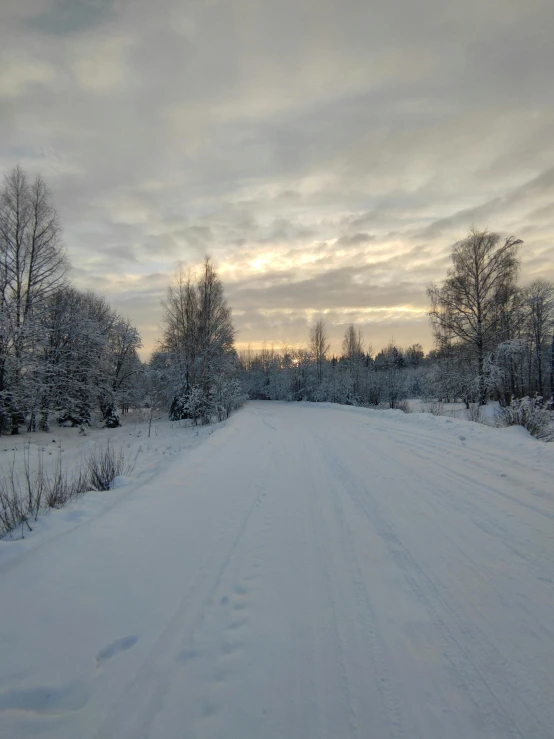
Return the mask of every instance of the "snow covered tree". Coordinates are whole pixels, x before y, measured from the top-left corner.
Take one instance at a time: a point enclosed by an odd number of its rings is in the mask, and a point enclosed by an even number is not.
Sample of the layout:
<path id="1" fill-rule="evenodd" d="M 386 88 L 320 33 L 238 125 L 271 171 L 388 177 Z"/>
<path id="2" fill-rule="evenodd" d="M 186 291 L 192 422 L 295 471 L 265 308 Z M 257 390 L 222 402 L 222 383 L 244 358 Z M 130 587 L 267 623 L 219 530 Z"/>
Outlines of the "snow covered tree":
<path id="1" fill-rule="evenodd" d="M 38 350 L 38 357 L 33 375 L 37 390 L 30 412 L 29 431 L 36 431 L 37 417 L 39 415 L 38 430 L 48 430 L 51 413 L 55 411 L 61 412 L 68 418 L 90 421 L 90 415 L 93 402 L 87 393 L 86 380 L 95 364 L 100 345 L 90 330 L 91 326 L 87 322 L 81 293 L 73 288 L 68 287 L 53 294 L 46 303 L 42 316 L 43 337 Z M 88 360 L 83 367 L 83 352 L 87 354 Z"/>
<path id="2" fill-rule="evenodd" d="M 107 426 L 119 425 L 119 418 L 114 413 L 116 406 L 126 407 L 137 400 L 135 393 L 137 388 L 135 380 L 138 374 L 143 372 L 143 368 L 138 355 L 138 350 L 142 344 L 139 332 L 129 319 L 115 313 L 108 334 L 106 363 L 107 383 L 113 399 L 113 403 L 109 409 L 109 421 L 106 416 L 104 420 Z"/>
<path id="3" fill-rule="evenodd" d="M 412 347 L 415 366 L 408 362 L 406 353 L 392 345 L 383 350 L 373 360 L 371 347 L 364 353 L 362 334 L 352 325 L 347 329 L 344 346 L 345 354 L 338 358 L 324 359 L 322 369 L 322 383 L 317 383 L 317 366 L 313 350 L 283 348 L 281 352 L 265 348 L 257 353 L 251 351 L 243 352 L 239 359 L 244 387 L 252 399 L 285 400 L 306 400 L 314 402 L 331 402 L 353 405 L 378 405 L 385 399 L 391 407 L 398 407 L 398 403 L 405 398 L 408 389 L 416 395 L 423 395 L 426 371 L 421 347 L 417 344 Z"/>
<path id="4" fill-rule="evenodd" d="M 90 291 L 82 295 L 83 306 L 85 311 L 85 321 L 90 334 L 94 335 L 95 353 L 96 360 L 88 364 L 89 368 L 87 374 L 86 380 L 93 397 L 101 412 L 105 426 L 112 428 L 119 426 L 120 422 L 117 406 L 117 389 L 126 353 L 125 344 L 129 342 L 129 336 L 122 339 L 128 326 L 119 315 L 109 304 L 106 299 Z M 135 330 L 131 344 L 136 347 L 136 340 L 140 346 L 140 340 Z"/>
<path id="5" fill-rule="evenodd" d="M 219 415 L 219 410 L 210 403 L 217 392 L 215 388 L 222 382 L 222 378 L 230 378 L 236 373 L 237 357 L 234 347 L 235 330 L 232 323 L 231 312 L 225 300 L 222 284 L 209 257 L 204 262 L 196 281 L 190 271 L 186 276 L 180 270 L 173 284 L 169 287 L 164 305 L 165 309 L 165 327 L 159 353 L 164 356 L 164 373 L 168 383 L 169 395 L 168 401 L 170 418 L 177 420 L 188 418 L 208 420 L 211 414 Z M 199 414 L 197 401 L 198 389 L 202 392 Z M 190 408 L 194 397 L 194 413 Z M 159 357 L 157 363 L 162 363 Z"/>
<path id="6" fill-rule="evenodd" d="M 342 366 L 349 375 L 349 383 L 352 387 L 351 396 L 348 402 L 355 403 L 359 402 L 360 385 L 363 368 L 365 362 L 364 343 L 362 333 L 351 324 L 346 330 L 344 336 L 342 344 L 342 355 L 340 359 Z"/>
<path id="7" fill-rule="evenodd" d="M 548 386 L 550 397 L 554 393 L 552 385 L 553 361 L 552 351 L 554 347 L 554 284 L 540 277 L 522 290 L 522 295 L 524 310 L 524 329 L 529 346 L 530 356 L 530 369 L 531 375 L 529 385 L 529 392 L 536 392 L 543 397 Z"/>
<path id="8" fill-rule="evenodd" d="M 431 285 L 427 290 L 431 303 L 430 316 L 436 339 L 456 341 L 469 348 L 474 358 L 474 366 L 479 389 L 479 403 L 484 404 L 486 399 L 485 364 L 486 353 L 507 337 L 506 332 L 510 325 L 510 316 L 513 311 L 517 291 L 516 282 L 519 265 L 517 254 L 518 247 L 522 242 L 511 237 L 502 240 L 498 234 L 473 229 L 467 238 L 454 244 L 451 255 L 452 265 L 442 286 Z"/>
<path id="9" fill-rule="evenodd" d="M 499 344 L 489 355 L 485 366 L 488 386 L 499 401 L 501 406 L 507 406 L 511 404 L 513 398 L 521 397 L 526 394 L 526 372 L 528 349 L 523 339 L 510 339 Z"/>
<path id="10" fill-rule="evenodd" d="M 234 347 L 235 330 L 232 322 L 231 311 L 224 297 L 223 287 L 210 258 L 206 256 L 197 286 L 198 302 L 198 344 L 200 360 L 199 373 L 200 379 L 204 386 L 206 396 L 210 391 L 210 387 L 217 375 L 228 373 L 236 367 L 236 353 Z"/>
<path id="11" fill-rule="evenodd" d="M 91 423 L 94 409 L 100 409 L 106 427 L 114 427 L 120 424 L 117 406 L 129 401 L 133 378 L 142 368 L 136 351 L 140 344 L 140 337 L 132 324 L 110 307 L 106 300 L 92 293 L 83 293 L 71 287 L 65 287 L 52 295 L 45 304 L 41 319 L 42 337 L 36 348 L 34 365 L 28 369 L 28 377 L 32 379 L 36 388 L 34 403 L 30 407 L 29 430 L 36 430 L 37 418 L 39 430 L 47 430 L 52 412 L 58 412 L 60 422 L 78 425 Z"/>
<path id="12" fill-rule="evenodd" d="M 51 203 L 49 190 L 40 176 L 32 184 L 20 167 L 15 167 L 5 178 L 4 186 L 0 193 L 0 374 L 1 430 L 17 434 L 33 393 L 26 385 L 29 365 L 35 360 L 37 342 L 41 337 L 40 319 L 46 301 L 63 285 L 68 264 L 61 243 L 58 214 Z"/>
<path id="13" fill-rule="evenodd" d="M 171 385 L 169 389 L 172 396 L 171 400 L 170 417 L 174 420 L 183 417 L 178 409 L 183 407 L 184 398 L 195 384 L 199 363 L 199 336 L 198 317 L 199 309 L 197 292 L 190 273 L 185 277 L 181 269 L 176 276 L 174 283 L 169 286 L 164 306 L 165 310 L 165 325 L 164 336 L 161 343 L 161 350 L 166 356 L 166 374 Z"/>
<path id="14" fill-rule="evenodd" d="M 404 351 L 404 355 L 405 361 L 407 366 L 415 368 L 420 367 L 424 360 L 424 353 L 422 345 L 419 343 L 415 343 L 409 347 Z"/>
<path id="15" fill-rule="evenodd" d="M 405 359 L 401 351 L 391 342 L 387 347 L 377 354 L 375 358 L 375 371 L 382 374 L 384 380 L 383 385 L 384 395 L 388 403 L 390 408 L 395 408 L 400 400 L 405 397 L 404 376 Z"/>
<path id="16" fill-rule="evenodd" d="M 31 183 L 20 168 L 16 167 L 6 177 L 0 193 L 0 433 L 18 433 L 19 427 L 27 418 L 28 430 L 47 430 L 51 413 L 55 411 L 72 423 L 90 422 L 93 409 L 100 406 L 106 426 L 119 425 L 117 403 L 129 388 L 130 380 L 140 364 L 136 350 L 140 345 L 140 338 L 135 328 L 108 305 L 105 300 L 91 293 L 82 293 L 71 287 L 66 279 L 68 262 L 62 248 L 58 215 L 51 202 L 49 191 L 41 177 Z"/>
<path id="17" fill-rule="evenodd" d="M 327 354 L 330 348 L 326 327 L 323 319 L 318 319 L 314 325 L 310 328 L 310 348 L 311 354 L 316 364 L 317 381 L 320 386 L 323 379 L 323 369 Z"/>

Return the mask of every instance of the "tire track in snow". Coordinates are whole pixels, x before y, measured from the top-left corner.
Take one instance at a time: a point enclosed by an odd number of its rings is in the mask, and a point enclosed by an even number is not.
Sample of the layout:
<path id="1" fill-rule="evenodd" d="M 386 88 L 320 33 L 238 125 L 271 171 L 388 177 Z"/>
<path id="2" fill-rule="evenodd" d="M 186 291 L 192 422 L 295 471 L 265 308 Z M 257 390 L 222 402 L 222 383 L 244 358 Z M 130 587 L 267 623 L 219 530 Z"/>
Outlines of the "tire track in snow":
<path id="1" fill-rule="evenodd" d="M 377 692 L 380 697 L 379 706 L 381 717 L 378 727 L 380 733 L 386 724 L 387 739 L 403 739 L 407 736 L 404 727 L 399 703 L 390 674 L 385 647 L 378 633 L 373 605 L 363 580 L 360 562 L 353 543 L 352 534 L 343 508 L 335 495 L 331 501 L 339 547 L 350 576 L 349 585 L 356 606 L 355 615 L 358 630 L 363 636 L 366 665 L 372 665 L 375 671 L 374 682 Z M 353 728 L 353 736 L 366 736 L 361 727 L 358 713 L 353 705 L 347 665 L 344 659 L 345 643 L 339 625 L 331 581 L 329 562 L 330 554 L 321 547 L 321 559 L 325 564 L 327 585 L 329 590 L 335 628 L 341 647 L 341 667 L 344 673 L 351 713 L 351 724 Z M 320 435 L 314 432 L 318 445 L 313 447 L 312 469 L 329 469 L 329 457 Z M 315 494 L 313 507 L 317 511 L 321 529 L 325 532 L 325 536 L 319 539 L 319 544 L 333 541 L 333 533 L 325 520 Z"/>
<path id="2" fill-rule="evenodd" d="M 330 556 L 328 546 L 332 539 L 330 533 L 320 509 L 316 497 L 316 491 L 312 488 L 311 503 L 311 513 L 315 511 L 319 522 L 314 528 L 314 532 L 325 532 L 324 540 L 316 534 L 315 540 L 318 551 L 318 558 L 322 565 L 325 585 L 326 598 L 330 607 L 333 633 L 339 652 L 339 669 L 342 700 L 346 710 L 350 730 L 349 734 L 352 738 L 361 736 L 358 716 L 354 706 L 349 676 L 346 664 L 344 638 L 340 627 L 336 604 L 337 600 L 331 580 L 329 561 Z M 303 454 L 305 460 L 309 458 L 304 436 L 303 440 Z M 312 461 L 312 469 L 318 469 L 318 461 Z M 322 547 L 323 540 L 327 542 L 327 547 Z M 321 727 L 323 731 L 327 734 L 325 727 Z"/>
<path id="3" fill-rule="evenodd" d="M 441 447 L 442 455 L 430 455 L 421 449 L 421 439 L 411 430 L 403 430 L 403 435 L 413 443 L 396 438 L 398 422 L 394 427 L 375 425 L 379 432 L 371 435 L 372 451 L 388 462 L 387 467 L 396 470 L 400 458 L 404 468 L 409 467 L 410 483 L 419 482 L 427 497 L 421 500 L 421 505 L 429 505 L 431 495 L 443 511 L 454 510 L 471 519 L 471 523 L 488 535 L 493 534 L 502 547 L 523 560 L 534 569 L 539 579 L 543 579 L 545 561 L 552 561 L 551 571 L 554 572 L 554 561 L 551 548 L 542 547 L 533 558 L 524 550 L 529 538 L 522 541 L 516 539 L 521 528 L 521 518 L 510 511 L 518 508 L 496 508 L 494 521 L 490 515 L 490 503 L 480 494 L 484 491 L 497 495 L 520 507 L 521 501 L 484 482 L 483 477 L 459 471 L 458 467 L 463 465 L 456 465 L 456 472 L 452 468 L 452 456 L 457 462 L 462 461 L 454 438 Z M 426 463 L 426 470 L 433 469 L 433 481 L 430 485 L 429 473 L 422 474 L 418 462 L 422 458 Z M 503 474 L 489 466 L 483 469 L 474 465 L 475 470 L 487 472 L 492 478 Z M 479 572 L 483 563 L 476 564 L 467 554 L 459 550 Z M 534 506 L 522 505 L 534 513 L 543 513 L 542 509 L 537 510 Z M 360 443 L 360 437 L 351 432 L 354 443 Z M 396 451 L 398 445 L 403 447 L 402 455 Z M 441 459 L 451 459 L 451 464 L 444 463 Z M 550 512 L 543 512 L 547 519 L 551 518 Z M 439 481 L 444 484 L 444 489 L 436 485 Z M 512 526 L 502 525 L 500 518 Z M 372 424 L 363 424 L 373 430 Z M 502 478 L 504 485 L 511 483 Z M 440 471 L 440 478 L 434 471 Z M 473 449 L 469 452 L 473 457 Z M 464 482 L 470 485 L 460 485 Z"/>
<path id="4" fill-rule="evenodd" d="M 513 464 L 513 459 L 490 451 L 484 453 L 473 443 L 460 454 L 458 442 L 459 436 L 446 440 L 436 434 L 429 435 L 420 429 L 403 429 L 398 422 L 395 426 L 372 424 L 368 426 L 386 435 L 390 443 L 387 447 L 400 445 L 405 448 L 407 454 L 425 461 L 430 465 L 439 467 L 451 474 L 451 470 L 442 460 L 453 457 L 467 465 L 465 458 L 472 457 L 469 471 L 465 473 L 466 479 L 481 487 L 483 473 L 493 476 L 501 475 L 506 468 L 510 468 L 510 479 L 504 479 L 504 483 L 514 488 L 516 493 L 510 494 L 489 486 L 486 488 L 488 492 L 503 497 L 516 505 L 526 508 L 538 514 L 554 520 L 554 495 L 540 499 L 544 507 L 521 499 L 521 494 L 527 494 L 529 481 L 542 476 L 545 487 L 549 487 L 551 472 L 547 469 L 528 464 L 524 459 L 519 460 L 516 468 Z M 430 453 L 428 449 L 433 449 L 435 453 Z M 460 476 L 456 475 L 455 479 L 459 480 Z M 474 464 L 479 460 L 479 465 Z"/>
<path id="5" fill-rule="evenodd" d="M 398 442 L 407 448 L 402 458 L 405 467 L 412 460 L 423 459 L 432 467 L 439 470 L 449 492 L 448 505 L 461 513 L 470 516 L 472 523 L 488 535 L 493 534 L 502 547 L 523 560 L 536 572 L 540 579 L 544 570 L 544 562 L 549 560 L 553 563 L 550 571 L 554 572 L 554 559 L 552 555 L 552 549 L 543 547 L 532 558 L 525 549 L 528 539 L 521 541 L 515 538 L 522 526 L 508 528 L 501 524 L 498 508 L 494 520 L 489 516 L 490 508 L 484 512 L 482 492 L 485 492 L 506 500 L 517 507 L 501 508 L 504 520 L 507 515 L 511 521 L 517 520 L 520 525 L 522 519 L 509 511 L 522 508 L 549 520 L 554 519 L 554 514 L 520 500 L 513 495 L 501 491 L 491 483 L 487 483 L 475 473 L 455 471 L 447 464 L 440 460 L 444 457 L 428 457 L 413 445 L 409 447 L 406 442 Z M 419 480 L 423 487 L 436 499 L 441 499 L 444 503 L 444 493 L 428 485 L 429 480 L 419 472 L 417 462 L 410 464 L 410 478 Z M 378 438 L 376 441 L 381 453 L 386 455 L 393 464 L 399 455 L 390 455 L 390 449 L 394 447 L 392 438 L 385 446 Z M 486 471 L 489 475 L 498 477 L 500 473 L 490 467 Z M 435 486 L 438 478 L 434 474 Z M 464 486 L 459 483 L 469 483 Z M 539 546 L 535 540 L 534 545 Z"/>
<path id="6" fill-rule="evenodd" d="M 494 723 L 499 736 L 512 736 L 518 739 L 545 739 L 547 728 L 537 718 L 536 707 L 530 707 L 520 694 L 525 687 L 514 676 L 507 660 L 496 648 L 474 622 L 468 618 L 461 603 L 423 570 L 379 511 L 374 498 L 365 488 L 360 489 L 359 483 L 336 456 L 333 449 L 327 446 L 326 455 L 331 468 L 336 470 L 336 476 L 344 485 L 344 489 L 358 507 L 377 528 L 378 533 L 386 544 L 391 556 L 398 565 L 416 598 L 426 607 L 436 626 L 443 635 L 444 653 L 452 666 L 462 679 L 466 691 L 481 714 Z M 497 712 L 491 712 L 483 704 L 481 690 L 476 687 L 476 676 L 489 695 L 504 719 L 501 723 Z M 458 630 L 464 637 L 463 644 L 440 611 L 448 614 L 448 621 L 456 623 Z M 504 703 L 517 707 L 518 715 L 517 719 Z M 490 666 L 494 666 L 504 676 L 499 678 L 497 673 L 491 675 Z M 471 651 L 466 645 L 469 640 L 476 646 Z M 420 581 L 425 582 L 425 589 L 420 585 Z M 468 671 L 468 667 L 474 672 L 473 677 Z M 503 701 L 500 695 L 506 696 Z"/>
<path id="7" fill-rule="evenodd" d="M 247 617 L 248 624 L 239 623 L 241 649 L 230 655 L 222 647 L 235 617 L 231 613 L 218 623 L 213 617 L 203 630 L 201 640 L 206 644 L 211 641 L 215 647 L 206 658 L 204 687 L 203 692 L 209 696 L 212 710 L 209 715 L 195 717 L 190 726 L 191 735 L 203 739 L 218 739 L 226 734 L 231 715 L 238 736 L 283 737 L 328 737 L 334 739 L 337 735 L 319 734 L 316 727 L 322 709 L 316 683 L 314 629 L 302 629 L 302 641 L 297 641 L 299 625 L 306 626 L 304 594 L 298 586 L 303 581 L 311 592 L 313 579 L 304 579 L 316 557 L 313 548 L 314 533 L 309 524 L 310 506 L 304 491 L 296 490 L 294 472 L 295 459 L 290 458 L 290 439 L 287 433 L 286 442 L 280 436 L 271 440 L 274 454 L 268 481 L 267 495 L 263 496 L 256 517 L 235 558 L 232 576 L 226 577 L 226 591 L 235 582 L 249 591 L 240 595 L 244 608 L 238 612 L 238 618 Z M 232 663 L 234 672 L 221 679 L 210 679 L 210 674 L 222 673 Z M 301 562 L 297 560 L 299 541 L 307 558 Z M 284 660 L 282 655 L 291 652 L 291 662 Z M 312 606 L 316 601 L 310 594 L 306 600 Z M 285 470 L 281 465 L 285 456 L 289 462 Z M 259 587 L 251 586 L 247 582 L 257 582 Z"/>
<path id="8" fill-rule="evenodd" d="M 357 423 L 355 413 L 288 405 L 253 404 L 254 413 L 238 412 L 217 444 L 209 443 L 144 495 L 130 496 L 123 512 L 114 511 L 59 547 L 47 547 L 5 577 L 6 617 L 0 620 L 3 709 L 1 730 L 16 738 L 35 733 L 50 739 L 177 739 L 221 739 L 225 737 L 268 739 L 551 739 L 553 719 L 552 585 L 538 580 L 551 564 L 551 519 L 480 488 L 479 471 L 468 468 L 459 475 L 421 448 L 431 440 L 438 455 L 452 449 L 452 464 L 460 468 L 462 457 L 478 466 L 480 458 L 458 444 L 419 430 L 407 421 Z M 548 511 L 548 488 L 542 472 L 534 479 L 545 497 L 536 504 Z M 495 488 L 494 470 L 495 462 L 483 467 L 484 482 Z M 498 479 L 499 490 L 518 495 L 513 487 Z M 75 683 L 84 687 L 76 696 L 66 690 Z M 519 558 L 503 541 L 527 555 Z M 524 490 L 523 502 L 534 502 Z"/>
<path id="9" fill-rule="evenodd" d="M 436 529 L 428 529 L 435 540 L 440 541 L 436 571 L 440 578 L 432 578 L 442 590 L 444 608 L 452 613 L 452 619 L 458 618 L 459 630 L 465 643 L 464 627 L 460 614 L 465 613 L 465 619 L 474 626 L 472 634 L 478 629 L 480 634 L 490 645 L 490 661 L 485 662 L 488 669 L 497 664 L 499 670 L 510 676 L 511 687 L 537 717 L 542 715 L 548 690 L 544 685 L 553 685 L 552 674 L 546 659 L 534 665 L 532 673 L 522 679 L 520 675 L 523 666 L 516 644 L 530 630 L 537 642 L 546 640 L 546 645 L 552 645 L 554 637 L 551 621 L 535 619 L 531 604 L 540 606 L 539 613 L 547 613 L 552 600 L 551 579 L 543 575 L 553 571 L 552 550 L 546 546 L 553 539 L 545 537 L 543 546 L 526 518 L 524 531 L 528 531 L 528 539 L 521 538 L 522 521 L 498 506 L 495 499 L 479 496 L 480 487 L 469 479 L 470 486 L 460 486 L 456 473 L 441 462 L 437 466 L 440 474 L 435 474 L 434 464 L 430 464 L 424 477 L 412 456 L 412 448 L 402 455 L 398 453 L 393 439 L 386 442 L 376 433 L 372 438 L 371 453 L 388 468 L 408 471 L 410 489 L 417 491 L 419 483 L 422 495 L 416 497 L 417 505 L 412 507 L 413 513 L 417 510 L 421 520 L 427 520 L 432 510 Z M 448 550 L 455 551 L 457 559 L 465 561 L 471 569 L 463 582 L 455 585 L 455 592 L 462 584 L 469 604 L 464 608 L 448 586 L 448 571 L 441 562 Z M 468 597 L 475 581 L 495 594 L 482 607 L 479 601 Z M 489 616 L 498 612 L 505 614 L 513 639 L 506 641 L 506 632 L 499 632 Z M 465 549 L 457 542 L 462 531 L 470 534 L 473 526 L 485 535 L 478 538 L 464 538 Z M 358 483 L 358 490 L 365 490 L 359 497 L 361 505 L 366 501 L 378 505 L 374 495 Z M 518 577 L 521 590 L 516 606 L 513 590 L 514 577 Z M 363 442 L 350 428 L 352 439 L 350 451 Z M 488 623 L 489 634 L 478 627 L 475 616 Z M 474 558 L 473 552 L 489 555 L 490 562 Z M 462 513 L 463 519 L 452 521 L 451 510 Z M 530 571 L 540 582 L 539 589 L 528 576 Z M 507 552 L 499 561 L 498 544 Z M 384 502 L 389 497 L 384 484 L 381 491 Z M 526 555 L 524 546 L 533 548 L 533 556 Z M 499 519 L 511 523 L 511 529 L 501 525 Z M 431 497 L 440 507 L 428 507 Z M 510 649 L 510 659 L 505 652 L 506 643 Z M 422 551 L 428 555 L 431 550 L 427 545 Z M 449 536 L 448 526 L 458 536 Z M 472 619 L 468 615 L 468 607 L 472 608 Z M 543 525 L 543 535 L 550 530 Z M 417 563 L 421 573 L 428 573 Z M 514 562 L 514 554 L 522 563 Z M 391 491 L 393 499 L 399 493 Z M 413 449 L 419 445 L 414 439 Z M 498 563 L 504 566 L 498 571 Z M 414 497 L 402 499 L 412 501 Z M 511 543 L 516 540 L 517 548 Z"/>

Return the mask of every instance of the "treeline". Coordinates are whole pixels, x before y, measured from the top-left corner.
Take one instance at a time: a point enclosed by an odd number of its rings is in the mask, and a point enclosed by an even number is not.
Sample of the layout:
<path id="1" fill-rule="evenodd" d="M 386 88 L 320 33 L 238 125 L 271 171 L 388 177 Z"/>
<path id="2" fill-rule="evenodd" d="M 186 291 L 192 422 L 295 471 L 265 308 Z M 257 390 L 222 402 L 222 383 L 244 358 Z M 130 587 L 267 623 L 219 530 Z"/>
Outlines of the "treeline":
<path id="1" fill-rule="evenodd" d="M 166 294 L 163 336 L 149 363 L 142 363 L 138 354 L 142 338 L 133 323 L 113 309 L 103 297 L 76 289 L 68 278 L 69 263 L 62 247 L 60 221 L 44 181 L 39 177 L 32 183 L 18 166 L 5 179 L 0 195 L 0 434 L 17 434 L 23 426 L 27 431 L 48 430 L 52 421 L 84 428 L 92 422 L 93 414 L 100 414 L 105 427 L 120 426 L 120 413 L 131 407 L 151 407 L 167 412 L 171 419 L 206 423 L 216 418 L 220 420 L 244 402 L 245 397 L 238 376 L 238 363 L 234 344 L 235 332 L 221 282 L 209 257 L 197 274 L 178 275 Z"/>
<path id="2" fill-rule="evenodd" d="M 471 403 L 485 404 L 490 398 L 508 407 L 514 398 L 533 397 L 538 405 L 551 405 L 554 391 L 554 284 L 539 278 L 523 288 L 517 285 L 519 266 L 518 249 L 522 242 L 511 238 L 502 240 L 498 234 L 474 230 L 452 248 L 452 265 L 443 283 L 427 288 L 431 303 L 429 312 L 437 347 L 425 356 L 419 343 L 403 349 L 391 343 L 374 355 L 371 346 L 365 346 L 361 330 L 353 325 L 347 327 L 339 356 L 330 356 L 327 328 L 321 319 L 311 329 L 308 348 L 297 350 L 243 352 L 240 357 L 244 385 L 250 397 L 260 399 L 326 401 L 347 404 L 399 407 L 406 398 L 421 397 L 446 401 L 464 400 L 468 409 Z"/>
<path id="3" fill-rule="evenodd" d="M 179 273 L 169 287 L 164 305 L 164 329 L 156 351 L 146 365 L 139 360 L 140 334 L 130 320 L 116 312 L 103 297 L 76 289 L 68 279 L 69 264 L 62 246 L 59 219 L 44 181 L 39 177 L 32 183 L 18 166 L 5 179 L 0 195 L 0 434 L 16 434 L 24 426 L 28 431 L 47 430 L 52 421 L 85 427 L 98 412 L 107 428 L 120 425 L 120 413 L 132 406 L 159 409 L 173 419 L 203 423 L 225 418 L 249 397 L 254 399 L 327 401 L 346 404 L 399 407 L 407 397 L 424 397 L 484 404 L 490 397 L 509 407 L 514 399 L 530 396 L 539 404 L 554 392 L 554 285 L 541 278 L 522 288 L 518 283 L 520 241 L 476 229 L 452 247 L 452 265 L 442 283 L 427 288 L 436 346 L 426 357 L 419 343 L 401 349 L 392 342 L 375 354 L 354 324 L 346 329 L 340 354 L 331 357 L 326 325 L 321 319 L 311 328 L 306 349 L 236 353 L 232 314 L 210 257 L 196 272 Z"/>
<path id="4" fill-rule="evenodd" d="M 481 406 L 491 397 L 500 401 L 501 405 L 509 406 L 514 398 L 535 396 L 538 404 L 545 403 L 547 395 L 552 402 L 554 390 L 554 283 L 540 278 L 523 287 L 518 284 L 520 263 L 518 251 L 523 241 L 510 237 L 503 240 L 498 234 L 473 229 L 466 239 L 454 244 L 451 255 L 452 266 L 441 286 L 431 285 L 427 290 L 431 302 L 430 315 L 437 348 L 433 355 L 435 361 L 434 374 L 437 392 L 443 395 L 475 399 Z"/>
<path id="5" fill-rule="evenodd" d="M 392 408 L 398 407 L 405 398 L 421 396 L 431 389 L 425 386 L 426 362 L 421 345 L 415 344 L 404 351 L 392 343 L 374 356 L 371 346 L 365 346 L 361 331 L 352 325 L 347 328 L 342 345 L 342 353 L 338 356 L 330 356 L 326 324 L 320 319 L 312 329 L 310 345 L 305 349 L 264 349 L 258 352 L 247 350 L 240 353 L 239 357 L 241 365 L 243 385 L 250 398 L 271 400 L 329 402 L 351 405 L 378 405 L 385 403 Z"/>
<path id="6" fill-rule="evenodd" d="M 72 286 L 68 277 L 69 264 L 62 246 L 59 219 L 44 181 L 38 176 L 32 183 L 18 166 L 6 178 L 0 194 L 0 434 L 17 434 L 24 424 L 29 431 L 48 430 L 53 415 L 57 421 L 80 425 L 90 423 L 93 410 L 99 409 L 107 426 L 119 425 L 118 408 L 135 400 L 136 386 L 135 377 L 142 368 L 136 351 L 141 345 L 139 333 L 130 321 L 111 308 L 105 299 L 90 292 L 82 292 Z"/>

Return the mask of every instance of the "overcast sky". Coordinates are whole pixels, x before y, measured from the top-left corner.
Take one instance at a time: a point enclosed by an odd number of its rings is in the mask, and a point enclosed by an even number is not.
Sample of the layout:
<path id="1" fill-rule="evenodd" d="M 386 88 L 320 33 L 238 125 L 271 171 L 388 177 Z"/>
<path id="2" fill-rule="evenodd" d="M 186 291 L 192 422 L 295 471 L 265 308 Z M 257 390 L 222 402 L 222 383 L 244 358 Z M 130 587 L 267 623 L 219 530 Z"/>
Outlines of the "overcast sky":
<path id="1" fill-rule="evenodd" d="M 195 265 L 207 252 L 216 259 L 242 344 L 305 344 L 310 322 L 324 315 L 337 350 L 346 324 L 358 322 L 368 343 L 378 350 L 393 337 L 401 347 L 419 341 L 428 350 L 432 345 L 427 316 L 426 285 L 444 277 L 452 243 L 464 237 L 472 225 L 522 238 L 522 284 L 538 276 L 554 279 L 554 6 L 553 0 L 136 0 L 6 0 L 0 3 L 0 173 L 19 163 L 32 175 L 41 172 L 51 189 L 64 226 L 64 238 L 77 286 L 95 289 L 138 324 L 147 352 L 154 346 L 161 322 L 160 302 L 177 261 Z"/>

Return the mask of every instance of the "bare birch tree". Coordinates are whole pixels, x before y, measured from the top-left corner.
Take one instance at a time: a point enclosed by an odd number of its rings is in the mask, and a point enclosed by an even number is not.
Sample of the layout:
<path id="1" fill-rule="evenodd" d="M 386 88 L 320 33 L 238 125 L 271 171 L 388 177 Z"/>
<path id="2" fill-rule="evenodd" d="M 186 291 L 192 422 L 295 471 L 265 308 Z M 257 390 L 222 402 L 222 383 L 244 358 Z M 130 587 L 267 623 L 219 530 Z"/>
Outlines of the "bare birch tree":
<path id="1" fill-rule="evenodd" d="M 27 352 L 33 353 L 38 336 L 37 323 L 47 299 L 63 285 L 68 264 L 61 243 L 60 228 L 58 214 L 51 202 L 49 190 L 40 176 L 31 184 L 22 170 L 16 166 L 6 177 L 0 196 L 0 393 L 4 429 L 10 416 L 11 432 L 16 434 L 25 409 L 24 376 L 23 369 Z"/>
<path id="2" fill-rule="evenodd" d="M 550 396 L 553 392 L 552 383 L 552 348 L 554 344 L 554 284 L 540 277 L 522 290 L 523 302 L 526 312 L 525 326 L 529 347 L 532 357 L 531 365 L 534 371 L 537 392 L 543 397 L 546 389 L 545 375 L 548 372 Z"/>
<path id="3" fill-rule="evenodd" d="M 326 326 L 323 319 L 319 319 L 310 329 L 310 346 L 311 354 L 316 363 L 317 380 L 320 385 L 323 379 L 323 369 L 327 354 L 330 348 Z"/>
<path id="4" fill-rule="evenodd" d="M 522 241 L 509 237 L 502 240 L 499 234 L 473 229 L 467 238 L 454 244 L 451 255 L 452 265 L 442 286 L 431 285 L 427 291 L 432 304 L 429 314 L 437 340 L 453 340 L 469 348 L 472 352 L 478 387 L 479 403 L 484 404 L 486 400 L 486 388 L 484 366 L 486 352 L 495 348 L 505 337 L 503 333 L 510 325 L 509 314 L 513 310 L 517 291 L 516 281 L 519 267 L 517 251 Z"/>

